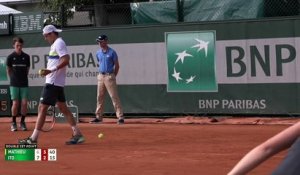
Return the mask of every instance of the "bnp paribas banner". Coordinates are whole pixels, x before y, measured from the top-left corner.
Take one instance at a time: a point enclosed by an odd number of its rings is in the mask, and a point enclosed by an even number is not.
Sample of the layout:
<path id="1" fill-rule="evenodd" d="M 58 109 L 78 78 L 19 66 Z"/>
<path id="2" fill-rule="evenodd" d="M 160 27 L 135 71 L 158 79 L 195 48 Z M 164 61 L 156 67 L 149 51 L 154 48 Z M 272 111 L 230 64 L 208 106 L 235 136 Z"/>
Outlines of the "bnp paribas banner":
<path id="1" fill-rule="evenodd" d="M 166 33 L 165 39 L 167 52 L 168 78 L 168 82 L 167 87 L 168 92 L 213 92 L 217 91 L 217 87 L 216 76 L 215 67 L 216 69 L 215 60 L 216 55 L 215 52 L 215 31 L 196 31 L 194 32 L 184 32 Z"/>
<path id="2" fill-rule="evenodd" d="M 300 84 L 300 57 L 299 53 L 300 43 L 300 37 L 249 38 L 245 39 L 222 39 L 216 40 L 216 34 L 220 35 L 218 31 L 182 31 L 174 33 L 161 33 L 161 39 L 157 41 L 130 43 L 111 43 L 110 46 L 116 50 L 119 58 L 120 68 L 117 79 L 120 91 L 120 97 L 126 113 L 203 113 L 224 114 L 299 114 Z M 98 64 L 95 54 L 100 47 L 95 43 L 78 45 L 70 43 L 68 49 L 70 56 L 70 62 L 68 66 L 66 84 L 66 94 L 69 104 L 77 106 L 80 113 L 93 113 L 95 109 L 98 68 Z M 31 111 L 37 111 L 41 89 L 45 82 L 45 78 L 38 75 L 38 70 L 47 66 L 47 56 L 50 46 L 37 47 L 31 45 L 22 49 L 31 56 L 31 66 L 29 74 L 30 96 Z M 1 56 L 7 57 L 13 50 L 7 46 L 7 49 L 0 49 Z M 3 58 L 1 66 L 2 74 L 0 84 L 4 83 L 8 86 L 4 72 Z M 1 109 L 9 109 L 7 102 L 2 102 Z M 107 111 L 114 112 L 113 106 L 109 103 Z M 7 90 L 0 88 L 1 94 L 8 94 Z M 107 104 L 112 101 L 106 100 Z"/>

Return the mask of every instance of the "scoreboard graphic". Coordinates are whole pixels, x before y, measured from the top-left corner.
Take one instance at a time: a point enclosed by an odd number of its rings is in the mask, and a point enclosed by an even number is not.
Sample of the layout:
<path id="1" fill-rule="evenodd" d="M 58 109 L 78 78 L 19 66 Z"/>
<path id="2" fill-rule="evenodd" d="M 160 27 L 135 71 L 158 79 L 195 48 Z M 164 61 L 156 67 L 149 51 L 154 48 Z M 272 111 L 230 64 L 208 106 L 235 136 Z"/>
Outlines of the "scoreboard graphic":
<path id="1" fill-rule="evenodd" d="M 57 149 L 51 148 L 37 148 L 37 145 L 31 145 L 13 144 L 5 144 L 5 161 L 57 161 Z"/>

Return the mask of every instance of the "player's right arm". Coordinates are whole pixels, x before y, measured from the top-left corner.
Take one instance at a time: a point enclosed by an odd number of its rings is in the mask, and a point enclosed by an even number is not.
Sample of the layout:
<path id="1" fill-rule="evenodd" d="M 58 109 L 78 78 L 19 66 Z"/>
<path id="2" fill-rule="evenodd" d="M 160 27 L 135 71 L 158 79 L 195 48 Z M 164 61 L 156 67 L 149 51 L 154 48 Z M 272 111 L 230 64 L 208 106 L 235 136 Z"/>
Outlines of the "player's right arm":
<path id="1" fill-rule="evenodd" d="M 68 65 L 69 64 L 70 56 L 67 54 L 65 55 L 60 58 L 60 62 L 58 66 L 57 65 L 57 70 L 62 68 Z"/>
<path id="2" fill-rule="evenodd" d="M 64 41 L 63 40 L 59 40 L 56 46 L 56 51 L 58 54 L 60 58 L 59 60 L 60 60 L 58 65 L 57 65 L 55 69 L 57 69 L 54 71 L 58 71 L 56 70 L 63 68 L 69 64 L 70 57 L 67 50 L 67 47 Z"/>
<path id="3" fill-rule="evenodd" d="M 284 130 L 253 149 L 242 158 L 228 174 L 229 175 L 241 175 L 246 174 L 263 162 L 272 156 L 280 152 L 281 151 L 290 147 L 300 135 L 300 121 L 292 126 Z"/>

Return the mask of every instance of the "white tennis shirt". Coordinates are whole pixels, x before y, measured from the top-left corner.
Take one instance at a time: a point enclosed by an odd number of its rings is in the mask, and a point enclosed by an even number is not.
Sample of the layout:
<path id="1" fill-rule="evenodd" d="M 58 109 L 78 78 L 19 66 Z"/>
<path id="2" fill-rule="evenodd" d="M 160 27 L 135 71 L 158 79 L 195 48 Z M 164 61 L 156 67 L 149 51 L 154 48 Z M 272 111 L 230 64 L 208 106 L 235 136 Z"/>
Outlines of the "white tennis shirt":
<path id="1" fill-rule="evenodd" d="M 61 38 L 57 38 L 53 44 L 52 43 L 51 48 L 48 57 L 47 68 L 48 70 L 52 70 L 54 69 L 59 65 L 61 58 L 62 57 L 68 54 L 67 48 L 65 43 Z M 50 84 L 54 84 L 54 85 L 63 87 L 65 85 L 66 73 L 67 66 L 64 67 L 47 75 L 46 78 L 46 83 Z"/>

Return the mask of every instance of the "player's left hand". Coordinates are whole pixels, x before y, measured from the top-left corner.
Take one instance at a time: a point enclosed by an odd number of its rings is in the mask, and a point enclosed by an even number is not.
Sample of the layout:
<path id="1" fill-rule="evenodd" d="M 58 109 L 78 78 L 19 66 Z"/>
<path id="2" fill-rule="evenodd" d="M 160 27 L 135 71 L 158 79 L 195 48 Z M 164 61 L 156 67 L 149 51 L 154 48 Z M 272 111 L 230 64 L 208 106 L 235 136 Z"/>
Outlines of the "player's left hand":
<path id="1" fill-rule="evenodd" d="M 38 73 L 40 74 L 38 75 L 41 75 L 43 77 L 47 75 L 53 71 L 46 69 L 40 69 Z"/>
<path id="2" fill-rule="evenodd" d="M 44 73 L 44 77 L 45 76 L 52 72 L 51 70 L 45 69 Z"/>

